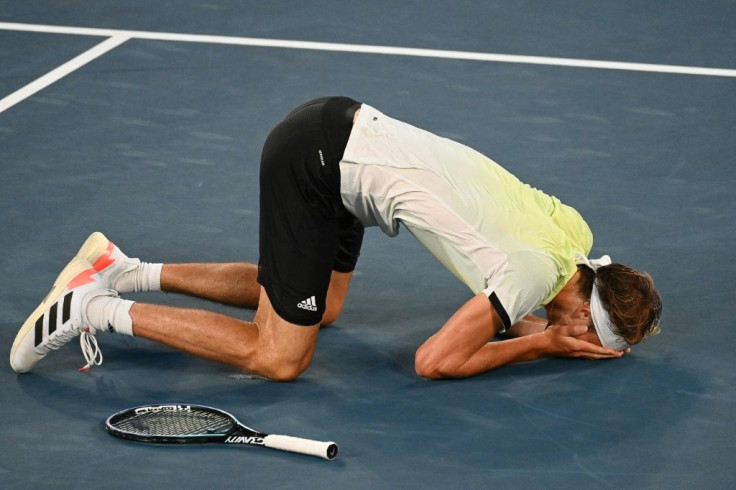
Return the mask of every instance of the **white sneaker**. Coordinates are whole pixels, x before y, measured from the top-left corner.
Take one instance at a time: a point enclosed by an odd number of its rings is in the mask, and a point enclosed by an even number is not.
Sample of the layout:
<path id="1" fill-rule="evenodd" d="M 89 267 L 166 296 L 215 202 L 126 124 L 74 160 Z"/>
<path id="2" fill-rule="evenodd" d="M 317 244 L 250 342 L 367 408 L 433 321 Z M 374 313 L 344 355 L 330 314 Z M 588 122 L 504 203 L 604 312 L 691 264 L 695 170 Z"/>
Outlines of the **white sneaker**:
<path id="1" fill-rule="evenodd" d="M 120 293 L 135 292 L 135 276 L 127 280 L 117 281 L 123 274 L 135 270 L 141 263 L 140 259 L 127 257 L 117 246 L 100 232 L 95 232 L 90 235 L 77 253 L 77 257 L 87 261 L 99 275 L 102 288 L 114 290 Z"/>
<path id="2" fill-rule="evenodd" d="M 87 364 L 83 369 L 88 369 L 93 365 L 101 364 L 102 358 L 94 335 L 97 331 L 90 326 L 85 312 L 87 305 L 92 298 L 103 295 L 117 296 L 116 292 L 105 288 L 97 271 L 85 260 L 75 256 L 60 273 L 48 295 L 25 322 L 18 333 L 11 349 L 10 358 L 11 367 L 20 374 L 30 370 L 51 351 L 59 348 L 78 335 Z"/>

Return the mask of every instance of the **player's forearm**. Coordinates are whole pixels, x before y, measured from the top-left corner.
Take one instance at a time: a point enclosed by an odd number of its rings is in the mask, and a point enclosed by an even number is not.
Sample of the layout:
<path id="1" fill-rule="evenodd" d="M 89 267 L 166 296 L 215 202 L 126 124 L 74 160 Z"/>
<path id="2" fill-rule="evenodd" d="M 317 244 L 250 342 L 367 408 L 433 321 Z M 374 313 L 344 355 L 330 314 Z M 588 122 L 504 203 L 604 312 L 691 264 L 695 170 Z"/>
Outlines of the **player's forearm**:
<path id="1" fill-rule="evenodd" d="M 517 338 L 487 343 L 467 360 L 464 364 L 438 374 L 437 378 L 458 378 L 474 376 L 510 364 L 534 360 L 549 355 L 547 340 L 543 334 L 533 334 Z"/>
<path id="2" fill-rule="evenodd" d="M 491 303 L 483 294 L 479 294 L 464 304 L 437 333 L 428 339 L 417 351 L 415 358 L 415 370 L 420 376 L 432 379 L 469 377 L 488 371 L 507 364 L 531 360 L 546 355 L 550 352 L 549 336 L 545 334 L 542 319 L 531 316 L 525 317 L 530 323 L 534 323 L 522 337 L 498 342 L 488 342 L 502 327 L 501 319 L 495 312 Z"/>

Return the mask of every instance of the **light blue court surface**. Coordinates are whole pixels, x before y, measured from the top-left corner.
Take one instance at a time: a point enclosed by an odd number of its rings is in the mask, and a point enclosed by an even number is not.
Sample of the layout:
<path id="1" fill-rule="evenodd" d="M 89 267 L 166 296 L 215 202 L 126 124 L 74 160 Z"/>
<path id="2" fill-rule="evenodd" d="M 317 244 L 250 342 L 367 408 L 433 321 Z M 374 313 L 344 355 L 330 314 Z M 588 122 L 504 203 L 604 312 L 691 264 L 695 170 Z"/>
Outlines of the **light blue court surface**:
<path id="1" fill-rule="evenodd" d="M 313 97 L 340 93 L 370 103 L 388 114 L 472 146 L 500 162 L 525 181 L 575 206 L 586 218 L 595 234 L 594 256 L 608 255 L 652 273 L 664 299 L 663 332 L 618 361 L 547 360 L 514 366 L 463 381 L 428 382 L 413 373 L 413 352 L 471 295 L 404 231 L 396 240 L 369 229 L 344 314 L 335 326 L 321 332 L 313 365 L 296 383 L 280 384 L 249 378 L 227 367 L 208 363 L 143 340 L 98 334 L 105 361 L 88 375 L 75 371 L 84 362 L 75 341 L 49 356 L 31 373 L 17 376 L 6 362 L 0 370 L 0 488 L 300 488 L 373 489 L 412 488 L 735 488 L 736 328 L 731 307 L 736 297 L 734 246 L 736 239 L 736 3 L 720 1 L 370 1 L 43 1 L 0 1 L 0 264 L 4 283 L 0 297 L 2 357 L 7 360 L 16 332 L 90 231 L 102 230 L 126 252 L 149 261 L 257 261 L 258 232 L 258 165 L 261 146 L 269 130 L 293 107 Z M 258 448 L 156 446 L 120 441 L 104 432 L 104 418 L 125 407 L 158 402 L 190 402 L 220 407 L 257 429 L 338 442 L 342 452 L 334 462 Z M 249 319 L 253 314 L 170 294 L 132 295 L 135 300 L 213 309 Z"/>

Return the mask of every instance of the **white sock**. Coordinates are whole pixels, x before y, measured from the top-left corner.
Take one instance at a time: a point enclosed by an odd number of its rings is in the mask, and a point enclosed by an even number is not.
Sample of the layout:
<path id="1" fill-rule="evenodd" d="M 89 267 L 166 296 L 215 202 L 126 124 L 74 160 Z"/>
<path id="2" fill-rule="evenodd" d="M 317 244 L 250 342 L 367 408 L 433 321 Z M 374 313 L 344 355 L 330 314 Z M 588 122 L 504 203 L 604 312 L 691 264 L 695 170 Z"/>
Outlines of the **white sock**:
<path id="1" fill-rule="evenodd" d="M 98 331 L 105 331 L 133 336 L 132 321 L 130 314 L 130 310 L 135 301 L 126 300 L 115 296 L 98 296 L 90 300 L 87 306 L 87 317 L 92 327 Z"/>
<path id="2" fill-rule="evenodd" d="M 161 275 L 163 264 L 159 263 L 150 263 L 142 262 L 138 269 L 138 273 L 136 277 L 136 292 L 161 291 Z"/>
<path id="3" fill-rule="evenodd" d="M 114 280 L 112 287 L 120 293 L 135 292 L 161 291 L 160 281 L 161 277 L 161 272 L 163 264 L 140 262 L 136 267 L 122 274 Z"/>

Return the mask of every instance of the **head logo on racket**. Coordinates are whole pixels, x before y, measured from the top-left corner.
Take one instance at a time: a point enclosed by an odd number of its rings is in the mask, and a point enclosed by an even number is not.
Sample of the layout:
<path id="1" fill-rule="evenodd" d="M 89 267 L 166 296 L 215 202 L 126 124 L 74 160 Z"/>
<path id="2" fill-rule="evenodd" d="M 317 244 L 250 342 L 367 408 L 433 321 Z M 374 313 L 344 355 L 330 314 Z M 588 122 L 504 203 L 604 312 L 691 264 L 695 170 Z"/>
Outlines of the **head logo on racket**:
<path id="1" fill-rule="evenodd" d="M 145 406 L 134 409 L 135 414 L 137 415 L 149 413 L 170 412 L 176 412 L 180 411 L 185 412 L 191 412 L 191 406 L 185 405 L 156 405 L 154 406 Z"/>

